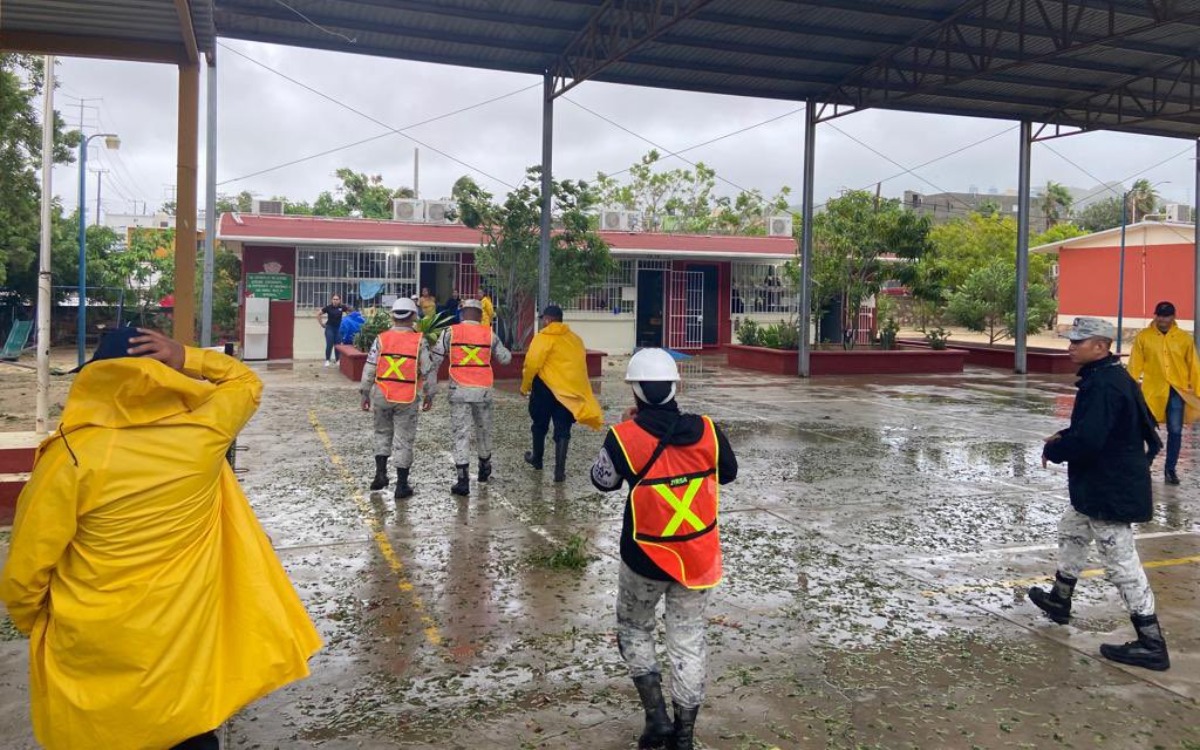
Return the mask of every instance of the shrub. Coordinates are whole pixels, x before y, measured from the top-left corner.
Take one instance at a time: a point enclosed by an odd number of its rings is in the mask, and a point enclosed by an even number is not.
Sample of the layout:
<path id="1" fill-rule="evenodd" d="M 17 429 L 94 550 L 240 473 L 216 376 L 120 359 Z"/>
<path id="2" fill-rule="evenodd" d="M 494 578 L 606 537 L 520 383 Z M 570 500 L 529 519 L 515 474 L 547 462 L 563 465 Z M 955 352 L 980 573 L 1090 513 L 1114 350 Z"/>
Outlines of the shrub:
<path id="1" fill-rule="evenodd" d="M 736 326 L 736 334 L 740 343 L 747 346 L 763 346 L 761 335 L 762 330 L 756 322 L 750 319 L 746 319 Z"/>
<path id="2" fill-rule="evenodd" d="M 390 311 L 378 307 L 366 310 L 364 315 L 365 321 L 354 339 L 354 347 L 363 352 L 369 352 L 378 335 L 392 327 L 392 319 Z"/>
<path id="3" fill-rule="evenodd" d="M 879 342 L 882 350 L 892 350 L 896 348 L 896 339 L 900 327 L 894 317 L 888 316 L 880 330 L 879 335 Z"/>
<path id="4" fill-rule="evenodd" d="M 943 350 L 947 349 L 948 340 L 950 336 L 950 332 L 941 327 L 937 327 L 926 332 L 925 338 L 929 344 L 931 349 L 936 350 Z"/>

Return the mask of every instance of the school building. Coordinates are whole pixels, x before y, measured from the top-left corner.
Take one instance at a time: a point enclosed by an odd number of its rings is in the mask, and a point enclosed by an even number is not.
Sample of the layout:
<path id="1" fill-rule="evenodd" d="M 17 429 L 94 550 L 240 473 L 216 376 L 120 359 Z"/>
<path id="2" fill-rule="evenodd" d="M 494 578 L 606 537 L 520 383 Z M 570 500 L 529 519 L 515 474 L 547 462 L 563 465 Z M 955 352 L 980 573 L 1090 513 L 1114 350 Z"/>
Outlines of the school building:
<path id="1" fill-rule="evenodd" d="M 1167 299 L 1176 305 L 1178 325 L 1189 330 L 1194 327 L 1195 263 L 1195 225 L 1181 222 L 1145 220 L 1126 226 L 1123 292 L 1123 326 L 1127 336 L 1150 324 L 1156 304 Z M 1033 248 L 1030 252 L 1058 254 L 1057 277 L 1059 307 L 1058 322 L 1059 327 L 1070 326 L 1075 317 L 1084 316 L 1102 317 L 1116 324 L 1117 318 L 1121 229 L 1118 227 Z"/>
<path id="2" fill-rule="evenodd" d="M 323 355 L 323 334 L 315 316 L 335 293 L 350 305 L 390 304 L 398 296 L 411 296 L 426 286 L 443 303 L 456 288 L 462 297 L 472 296 L 480 283 L 474 256 L 481 243 L 481 233 L 461 225 L 361 219 L 227 213 L 220 217 L 218 238 L 242 258 L 242 304 L 247 296 L 270 297 L 266 355 L 268 359 L 320 359 Z M 782 265 L 796 257 L 796 241 L 790 237 L 703 236 L 632 231 L 600 231 L 616 263 L 606 279 L 575 300 L 561 301 L 567 323 L 592 348 L 615 354 L 630 353 L 636 346 L 665 346 L 690 352 L 731 343 L 735 322 L 749 317 L 765 324 L 793 318 L 799 301 L 788 292 Z"/>

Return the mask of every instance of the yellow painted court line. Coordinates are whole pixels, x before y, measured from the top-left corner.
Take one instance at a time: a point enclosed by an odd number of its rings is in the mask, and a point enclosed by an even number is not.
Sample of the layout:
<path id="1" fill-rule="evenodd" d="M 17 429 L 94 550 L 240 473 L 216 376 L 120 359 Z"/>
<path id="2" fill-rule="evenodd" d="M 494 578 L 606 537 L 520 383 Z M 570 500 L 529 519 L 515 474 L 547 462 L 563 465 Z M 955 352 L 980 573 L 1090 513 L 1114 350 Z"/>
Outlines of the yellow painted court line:
<path id="1" fill-rule="evenodd" d="M 974 584 L 954 586 L 938 590 L 929 590 L 921 592 L 928 597 L 932 597 L 942 594 L 975 591 L 983 591 L 998 588 L 1022 588 L 1052 581 L 1053 576 L 1040 576 L 1031 578 L 1002 581 L 989 584 Z M 1200 563 L 1200 555 L 1177 558 L 1143 562 L 1143 569 L 1153 569 Z M 1104 569 L 1089 569 L 1081 572 L 1079 577 L 1085 579 L 1104 575 Z"/>
<path id="2" fill-rule="evenodd" d="M 358 483 L 345 466 L 343 460 L 335 451 L 331 439 L 319 420 L 315 411 L 310 409 L 310 422 L 324 446 L 332 462 L 339 470 L 345 483 L 351 488 L 352 496 L 370 530 L 374 542 L 397 580 L 397 589 L 407 595 L 424 628 L 424 635 L 427 642 L 434 646 L 442 645 L 443 640 L 436 622 L 429 614 L 423 601 L 408 579 L 404 568 L 380 523 L 364 499 Z"/>

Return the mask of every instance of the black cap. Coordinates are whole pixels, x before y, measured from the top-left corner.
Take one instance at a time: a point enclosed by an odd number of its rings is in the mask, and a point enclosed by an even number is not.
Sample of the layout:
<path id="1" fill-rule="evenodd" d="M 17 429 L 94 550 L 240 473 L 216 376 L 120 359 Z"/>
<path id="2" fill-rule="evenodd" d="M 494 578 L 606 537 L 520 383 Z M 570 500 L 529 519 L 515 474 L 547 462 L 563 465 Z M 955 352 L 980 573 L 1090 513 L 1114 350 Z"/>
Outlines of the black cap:
<path id="1" fill-rule="evenodd" d="M 79 372 L 85 365 L 101 360 L 132 356 L 128 352 L 131 345 L 130 340 L 134 337 L 141 335 L 137 328 L 133 326 L 123 326 L 104 333 L 95 352 L 90 360 L 69 372 Z"/>
<path id="2" fill-rule="evenodd" d="M 1162 301 L 1156 305 L 1155 312 L 1155 316 L 1174 316 L 1176 313 L 1176 309 L 1173 303 L 1166 301 Z"/>
<path id="3" fill-rule="evenodd" d="M 550 303 L 543 311 L 542 315 L 545 317 L 549 317 L 559 321 L 563 320 L 563 311 L 561 307 Z"/>

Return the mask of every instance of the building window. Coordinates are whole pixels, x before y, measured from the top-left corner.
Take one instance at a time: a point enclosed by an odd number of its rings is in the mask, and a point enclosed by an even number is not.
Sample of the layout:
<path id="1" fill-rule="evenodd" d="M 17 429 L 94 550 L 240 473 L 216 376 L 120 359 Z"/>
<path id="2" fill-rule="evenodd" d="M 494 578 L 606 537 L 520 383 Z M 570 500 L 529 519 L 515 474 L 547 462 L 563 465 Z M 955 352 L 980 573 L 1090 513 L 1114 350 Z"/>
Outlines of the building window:
<path id="1" fill-rule="evenodd" d="M 635 300 L 636 276 L 638 261 L 633 259 L 614 259 L 614 265 L 607 278 L 601 283 L 591 287 L 583 294 L 572 302 L 563 305 L 564 311 L 581 312 L 607 312 L 613 314 L 633 314 L 635 310 Z"/>
<path id="2" fill-rule="evenodd" d="M 416 253 L 410 250 L 394 249 L 368 249 L 349 247 L 333 247 L 311 248 L 299 247 L 298 252 L 298 266 L 296 290 L 296 307 L 298 312 L 315 311 L 328 304 L 331 295 L 338 294 L 345 303 L 357 307 L 379 303 L 385 298 L 416 295 Z M 373 296 L 362 296 L 364 292 L 376 292 Z"/>
<path id="3" fill-rule="evenodd" d="M 762 313 L 789 316 L 794 315 L 798 308 L 798 294 L 784 274 L 783 263 L 764 263 L 732 262 L 731 267 L 731 315 Z"/>

